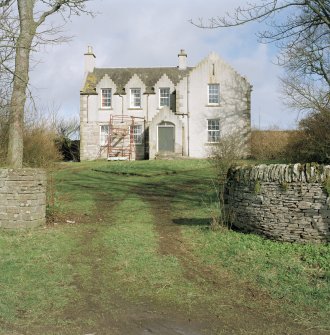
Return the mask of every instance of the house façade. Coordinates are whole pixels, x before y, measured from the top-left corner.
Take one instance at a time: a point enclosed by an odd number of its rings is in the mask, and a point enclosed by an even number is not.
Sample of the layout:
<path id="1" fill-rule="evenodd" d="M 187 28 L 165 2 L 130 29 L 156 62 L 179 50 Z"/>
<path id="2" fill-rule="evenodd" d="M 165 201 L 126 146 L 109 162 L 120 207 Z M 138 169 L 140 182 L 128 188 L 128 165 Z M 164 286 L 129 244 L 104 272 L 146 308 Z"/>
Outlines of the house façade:
<path id="1" fill-rule="evenodd" d="M 133 159 L 153 159 L 159 156 L 203 158 L 208 156 L 213 147 L 228 135 L 235 134 L 240 144 L 239 150 L 243 156 L 249 153 L 251 98 L 252 85 L 216 54 L 211 53 L 194 67 L 187 67 L 187 55 L 183 49 L 178 55 L 178 67 L 124 68 L 95 68 L 96 58 L 90 46 L 85 56 L 85 71 L 83 87 L 80 93 L 80 160 L 91 160 L 105 158 L 110 160 Z"/>

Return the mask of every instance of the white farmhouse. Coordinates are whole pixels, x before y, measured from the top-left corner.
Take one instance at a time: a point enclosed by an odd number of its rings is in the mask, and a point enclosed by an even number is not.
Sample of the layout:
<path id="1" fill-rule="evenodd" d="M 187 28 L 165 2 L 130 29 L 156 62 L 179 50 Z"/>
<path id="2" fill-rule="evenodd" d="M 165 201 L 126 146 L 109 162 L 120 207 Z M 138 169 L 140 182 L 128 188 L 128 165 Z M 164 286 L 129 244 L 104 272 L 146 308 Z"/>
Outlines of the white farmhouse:
<path id="1" fill-rule="evenodd" d="M 178 56 L 178 67 L 138 68 L 95 68 L 96 58 L 90 46 L 85 56 L 85 74 L 83 87 L 80 93 L 80 129 L 81 135 L 80 156 L 81 160 L 90 160 L 105 158 L 110 160 L 125 159 L 153 159 L 159 156 L 204 158 L 208 156 L 211 148 L 228 135 L 233 134 L 240 137 L 239 141 L 241 148 L 237 148 L 244 154 L 248 154 L 249 148 L 251 86 L 248 81 L 227 64 L 213 52 L 194 67 L 187 67 L 187 55 L 182 49 Z"/>

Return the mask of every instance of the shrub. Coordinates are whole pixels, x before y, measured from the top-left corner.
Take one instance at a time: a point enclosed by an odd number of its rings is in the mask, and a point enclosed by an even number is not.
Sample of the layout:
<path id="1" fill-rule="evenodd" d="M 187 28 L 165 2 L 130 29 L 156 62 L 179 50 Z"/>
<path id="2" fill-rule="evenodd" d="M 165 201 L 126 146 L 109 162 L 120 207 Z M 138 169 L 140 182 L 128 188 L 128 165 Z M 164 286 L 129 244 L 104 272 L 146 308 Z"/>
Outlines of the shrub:
<path id="1" fill-rule="evenodd" d="M 294 136 L 296 136 L 296 131 L 267 130 L 252 130 L 251 135 L 251 154 L 252 158 L 260 160 L 288 160 L 287 151 L 287 147 L 291 141 Z"/>
<path id="2" fill-rule="evenodd" d="M 251 154 L 253 158 L 263 160 L 284 160 L 290 162 L 316 162 L 326 164 L 330 164 L 330 108 L 322 108 L 309 114 L 305 118 L 300 121 L 298 130 L 292 131 L 268 130 L 253 130 L 251 136 Z"/>
<path id="3" fill-rule="evenodd" d="M 52 131 L 42 127 L 37 127 L 33 129 L 25 130 L 24 137 L 24 142 L 23 163 L 25 166 L 36 167 L 42 167 L 47 168 L 53 165 L 57 161 L 61 160 L 62 158 L 55 143 L 56 134 Z"/>
<path id="4" fill-rule="evenodd" d="M 76 162 L 80 161 L 80 140 L 72 140 L 68 137 L 62 137 L 56 136 L 55 142 L 58 149 L 64 161 L 72 161 Z"/>
<path id="5" fill-rule="evenodd" d="M 31 167 L 41 167 L 48 168 L 56 161 L 60 160 L 62 158 L 55 143 L 56 134 L 46 124 L 41 122 L 41 123 L 30 124 L 25 128 L 23 142 L 24 147 L 23 156 L 23 165 Z M 8 117 L 3 111 L 0 115 L 0 166 L 5 166 L 7 158 L 8 134 Z"/>
<path id="6" fill-rule="evenodd" d="M 299 122 L 299 132 L 293 137 L 288 145 L 287 154 L 293 160 L 301 162 L 307 162 L 330 163 L 330 108 L 326 108 L 313 112 Z"/>
<path id="7" fill-rule="evenodd" d="M 227 177 L 229 168 L 245 155 L 247 150 L 247 145 L 239 132 L 234 132 L 220 138 L 220 142 L 214 145 L 210 149 L 209 158 L 216 170 L 217 180 L 213 185 L 216 193 L 216 203 L 210 205 L 211 219 L 211 230 L 218 230 L 225 227 L 230 226 L 233 218 L 231 212 L 229 212 L 225 205 L 225 197 L 224 199 Z"/>
<path id="8" fill-rule="evenodd" d="M 79 161 L 79 128 L 79 121 L 75 118 L 67 119 L 61 118 L 56 110 L 45 111 L 31 110 L 27 110 L 25 117 L 25 126 L 23 139 L 24 143 L 23 158 L 23 166 L 40 167 L 48 168 L 55 162 L 63 159 L 68 160 Z M 8 139 L 8 123 L 9 125 L 8 109 L 0 108 L 0 166 L 6 166 Z M 77 138 L 74 140 L 71 138 Z"/>
<path id="9" fill-rule="evenodd" d="M 56 134 L 56 144 L 60 152 L 63 157 L 63 160 L 68 161 L 80 161 L 80 152 L 79 147 L 80 143 L 79 139 L 79 120 L 74 117 L 70 119 L 65 119 L 57 117 L 57 120 L 55 121 L 53 126 L 55 130 Z"/>

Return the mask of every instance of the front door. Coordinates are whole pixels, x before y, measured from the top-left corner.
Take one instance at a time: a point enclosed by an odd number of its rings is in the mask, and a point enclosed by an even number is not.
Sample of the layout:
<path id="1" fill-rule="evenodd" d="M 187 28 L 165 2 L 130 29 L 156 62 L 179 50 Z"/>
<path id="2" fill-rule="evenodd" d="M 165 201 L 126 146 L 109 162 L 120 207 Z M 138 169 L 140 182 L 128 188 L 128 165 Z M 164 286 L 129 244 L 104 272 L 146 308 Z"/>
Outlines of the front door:
<path id="1" fill-rule="evenodd" d="M 161 152 L 174 152 L 175 150 L 175 127 L 173 124 L 166 122 L 167 123 L 164 122 L 158 126 L 158 151 Z"/>

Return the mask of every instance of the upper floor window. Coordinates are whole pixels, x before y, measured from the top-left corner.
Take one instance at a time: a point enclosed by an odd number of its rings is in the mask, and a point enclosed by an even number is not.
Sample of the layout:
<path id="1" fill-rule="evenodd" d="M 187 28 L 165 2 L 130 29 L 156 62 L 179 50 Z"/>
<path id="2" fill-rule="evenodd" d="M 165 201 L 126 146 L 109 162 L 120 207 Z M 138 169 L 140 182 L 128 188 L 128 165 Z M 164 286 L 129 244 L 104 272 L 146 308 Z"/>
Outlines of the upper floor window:
<path id="1" fill-rule="evenodd" d="M 105 88 L 101 89 L 101 107 L 104 108 L 111 108 L 112 104 L 112 89 L 110 88 Z"/>
<path id="2" fill-rule="evenodd" d="M 219 104 L 220 102 L 220 93 L 219 84 L 209 84 L 208 87 L 208 104 Z"/>
<path id="3" fill-rule="evenodd" d="M 102 146 L 106 146 L 108 143 L 109 129 L 109 125 L 101 125 L 100 128 L 100 145 Z"/>
<path id="4" fill-rule="evenodd" d="M 160 88 L 159 91 L 159 106 L 161 107 L 166 106 L 170 107 L 170 88 L 168 87 L 164 88 Z"/>
<path id="5" fill-rule="evenodd" d="M 218 119 L 209 119 L 208 122 L 208 142 L 211 143 L 215 143 L 219 142 L 220 138 L 220 120 Z"/>
<path id="6" fill-rule="evenodd" d="M 133 108 L 140 108 L 141 106 L 141 89 L 139 88 L 134 88 L 130 89 L 130 107 Z"/>
<path id="7" fill-rule="evenodd" d="M 137 144 L 142 144 L 143 140 L 142 135 L 142 125 L 134 125 L 133 129 L 133 133 L 134 143 Z"/>

